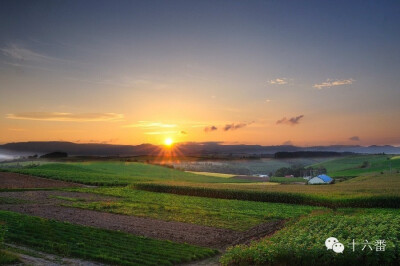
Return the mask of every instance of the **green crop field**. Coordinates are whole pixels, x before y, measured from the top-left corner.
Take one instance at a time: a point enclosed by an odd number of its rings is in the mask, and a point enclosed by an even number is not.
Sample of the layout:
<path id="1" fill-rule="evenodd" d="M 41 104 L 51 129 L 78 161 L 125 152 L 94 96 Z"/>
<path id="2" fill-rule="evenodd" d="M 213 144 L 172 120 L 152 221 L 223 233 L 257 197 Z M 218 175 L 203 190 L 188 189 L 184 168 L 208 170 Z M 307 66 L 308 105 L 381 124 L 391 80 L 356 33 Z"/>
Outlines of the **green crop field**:
<path id="1" fill-rule="evenodd" d="M 327 170 L 329 175 L 333 177 L 345 177 L 349 176 L 352 177 L 360 175 L 365 173 L 376 172 L 382 172 L 388 173 L 392 167 L 392 173 L 397 172 L 397 170 L 400 170 L 400 158 L 398 155 L 397 157 L 388 155 L 355 155 L 353 156 L 348 156 L 327 161 L 312 165 L 318 167 L 325 167 Z"/>
<path id="2" fill-rule="evenodd" d="M 400 207 L 400 174 L 374 174 L 372 173 L 331 185 L 299 185 L 293 184 L 269 186 L 265 185 L 243 184 L 239 185 L 233 184 L 220 184 L 177 182 L 164 182 L 136 184 L 135 187 L 149 191 L 166 192 L 184 195 L 188 195 L 208 197 L 262 201 L 302 204 L 307 204 L 331 207 Z"/>
<path id="3" fill-rule="evenodd" d="M 207 257 L 216 254 L 215 250 L 207 248 L 191 246 L 192 245 L 174 243 L 169 241 L 156 240 L 115 231 L 106 230 L 60 222 L 4 211 L 0 211 L 0 221 L 6 224 L 8 230 L 5 236 L 5 241 L 9 243 L 14 243 L 22 245 L 26 245 L 40 251 L 49 252 L 68 257 L 75 257 L 107 263 L 113 264 L 134 265 L 170 265 L 178 263 L 186 262 Z"/>
<path id="4" fill-rule="evenodd" d="M 53 163 L 32 167 L 27 166 L 23 168 L 3 168 L 3 171 L 10 171 L 25 174 L 55 179 L 92 185 L 127 185 L 135 182 L 144 181 L 162 181 L 169 180 L 193 182 L 206 182 L 210 183 L 227 182 L 250 182 L 250 181 L 235 179 L 230 179 L 219 177 L 200 175 L 172 169 L 165 167 L 140 163 L 106 162 L 88 162 L 84 163 Z"/>
<path id="5" fill-rule="evenodd" d="M 337 178 L 335 184 L 320 185 L 291 184 L 285 181 L 305 182 L 300 178 L 272 178 L 270 182 L 258 182 L 235 179 L 226 174 L 200 173 L 191 173 L 149 164 L 111 161 L 52 163 L 35 166 L 13 167 L 3 170 L 99 186 L 80 188 L 65 188 L 57 190 L 90 193 L 116 197 L 114 199 L 99 199 L 94 201 L 67 195 L 52 195 L 62 206 L 193 224 L 243 232 L 269 221 L 286 220 L 285 227 L 271 236 L 257 240 L 250 244 L 233 246 L 222 256 L 220 262 L 224 265 L 308 265 L 312 264 L 329 265 L 356 264 L 377 265 L 399 265 L 400 226 L 400 173 L 396 173 L 400 166 L 400 158 L 386 155 L 357 155 L 324 161 L 313 165 L 326 167 L 328 174 Z M 5 239 L 7 243 L 13 243 L 56 254 L 113 264 L 177 264 L 215 255 L 215 250 L 145 238 L 118 232 L 75 225 L 8 212 L 0 211 L 0 223 L 5 222 L 8 229 Z M 361 242 L 367 239 L 372 243 L 383 238 L 386 242 L 386 251 L 381 253 L 374 251 L 350 250 L 351 239 Z M 326 249 L 324 242 L 326 237 L 337 237 L 346 246 L 343 255 Z M 25 204 L 24 200 L 1 195 L 0 204 Z"/>
<path id="6" fill-rule="evenodd" d="M 273 203 L 268 203 L 234 200 L 230 200 L 198 197 L 184 196 L 166 193 L 159 193 L 143 191 L 127 188 L 80 188 L 68 190 L 76 191 L 97 193 L 110 196 L 117 196 L 121 198 L 118 202 L 70 202 L 68 205 L 75 207 L 90 209 L 99 211 L 116 213 L 174 221 L 238 230 L 246 230 L 261 223 L 271 220 L 292 218 L 307 214 L 314 210 L 319 209 L 311 206 L 301 206 Z"/>
<path id="7" fill-rule="evenodd" d="M 400 265 L 400 259 L 400 211 L 392 209 L 340 209 L 335 212 L 331 211 L 309 216 L 283 229 L 271 237 L 255 242 L 248 246 L 241 245 L 231 248 L 221 259 L 222 265 L 311 265 L 315 264 L 322 265 Z M 343 254 L 338 254 L 325 248 L 325 240 L 330 237 L 336 237 L 345 247 Z M 385 251 L 376 251 L 376 240 L 385 240 Z M 371 245 L 362 250 L 366 239 Z M 354 252 L 352 244 L 355 239 Z"/>

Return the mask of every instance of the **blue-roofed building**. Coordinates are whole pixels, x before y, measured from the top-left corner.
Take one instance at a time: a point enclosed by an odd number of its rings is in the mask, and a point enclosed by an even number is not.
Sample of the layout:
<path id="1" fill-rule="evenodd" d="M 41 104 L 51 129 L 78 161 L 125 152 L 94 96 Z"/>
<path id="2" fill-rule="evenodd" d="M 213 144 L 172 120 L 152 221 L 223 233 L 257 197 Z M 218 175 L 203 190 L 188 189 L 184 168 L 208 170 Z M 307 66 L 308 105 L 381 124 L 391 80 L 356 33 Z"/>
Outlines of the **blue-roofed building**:
<path id="1" fill-rule="evenodd" d="M 310 179 L 308 182 L 308 184 L 329 184 L 333 183 L 334 180 L 330 177 L 328 175 L 322 174 L 320 175 L 319 175 Z"/>

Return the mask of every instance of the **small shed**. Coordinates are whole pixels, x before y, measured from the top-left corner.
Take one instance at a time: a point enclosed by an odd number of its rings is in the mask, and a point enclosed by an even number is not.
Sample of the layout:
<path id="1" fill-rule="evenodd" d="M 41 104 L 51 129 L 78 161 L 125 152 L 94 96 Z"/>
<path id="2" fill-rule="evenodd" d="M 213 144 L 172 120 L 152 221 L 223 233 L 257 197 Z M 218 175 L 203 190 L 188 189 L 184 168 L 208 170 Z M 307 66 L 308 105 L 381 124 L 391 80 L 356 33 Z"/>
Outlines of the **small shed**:
<path id="1" fill-rule="evenodd" d="M 330 177 L 324 174 L 311 178 L 308 182 L 308 184 L 329 184 L 333 183 L 333 179 Z"/>

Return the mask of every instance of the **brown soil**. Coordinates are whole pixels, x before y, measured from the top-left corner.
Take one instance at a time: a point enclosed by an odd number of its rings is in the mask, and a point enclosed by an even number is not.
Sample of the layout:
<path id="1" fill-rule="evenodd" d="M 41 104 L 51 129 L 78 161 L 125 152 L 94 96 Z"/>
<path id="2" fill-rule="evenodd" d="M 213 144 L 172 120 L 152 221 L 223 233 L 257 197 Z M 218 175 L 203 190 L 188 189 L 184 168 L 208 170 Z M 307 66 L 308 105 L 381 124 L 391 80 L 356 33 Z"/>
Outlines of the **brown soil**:
<path id="1" fill-rule="evenodd" d="M 43 178 L 20 174 L 16 173 L 4 172 L 0 172 L 0 189 L 6 189 L 29 188 L 50 188 L 69 187 L 73 187 L 84 186 L 79 184 Z"/>
<path id="2" fill-rule="evenodd" d="M 251 241 L 271 234 L 280 229 L 283 225 L 284 221 L 271 221 L 257 226 L 245 232 L 241 232 L 225 229 L 197 225 L 172 221 L 167 221 L 131 216 L 101 212 L 90 210 L 59 206 L 60 203 L 66 203 L 61 199 L 54 198 L 55 196 L 70 197 L 76 197 L 87 200 L 105 200 L 103 196 L 85 193 L 54 191 L 26 191 L 22 192 L 6 192 L 0 193 L 0 197 L 6 197 L 24 199 L 34 203 L 24 204 L 6 204 L 0 205 L 0 210 L 7 210 L 61 221 L 65 221 L 77 224 L 121 231 L 147 237 L 168 240 L 176 242 L 185 243 L 214 248 L 222 250 L 231 245 L 242 243 L 247 243 Z M 106 200 L 111 200 L 114 198 L 109 198 Z"/>

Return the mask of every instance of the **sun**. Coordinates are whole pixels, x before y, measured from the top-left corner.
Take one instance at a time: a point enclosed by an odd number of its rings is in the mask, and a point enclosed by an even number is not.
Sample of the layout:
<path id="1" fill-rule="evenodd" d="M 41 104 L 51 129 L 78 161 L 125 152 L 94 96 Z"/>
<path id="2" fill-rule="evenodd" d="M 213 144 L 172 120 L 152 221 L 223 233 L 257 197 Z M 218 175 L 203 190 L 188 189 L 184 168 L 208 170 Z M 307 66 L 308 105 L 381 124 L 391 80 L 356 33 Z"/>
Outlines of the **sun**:
<path id="1" fill-rule="evenodd" d="M 173 142 L 174 141 L 170 138 L 166 138 L 164 141 L 164 144 L 167 146 L 172 146 Z"/>

